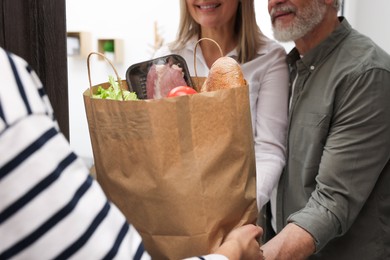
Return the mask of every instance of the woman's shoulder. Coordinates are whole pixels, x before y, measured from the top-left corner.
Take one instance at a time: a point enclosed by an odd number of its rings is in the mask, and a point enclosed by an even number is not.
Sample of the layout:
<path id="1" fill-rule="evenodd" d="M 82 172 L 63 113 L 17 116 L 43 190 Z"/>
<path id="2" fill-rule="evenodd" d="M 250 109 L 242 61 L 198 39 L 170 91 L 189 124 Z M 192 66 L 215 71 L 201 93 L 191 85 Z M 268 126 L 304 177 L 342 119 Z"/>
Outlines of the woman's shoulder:
<path id="1" fill-rule="evenodd" d="M 286 50 L 283 45 L 276 41 L 267 37 L 265 37 L 262 44 L 259 49 L 258 54 L 263 54 L 274 53 L 272 54 L 278 53 L 283 55 L 287 55 Z"/>
<path id="2" fill-rule="evenodd" d="M 164 56 L 172 54 L 172 52 L 169 47 L 169 45 L 165 45 L 161 46 L 159 49 L 158 48 L 155 52 L 153 56 L 155 57 L 155 58 Z"/>
<path id="3" fill-rule="evenodd" d="M 287 55 L 285 48 L 279 43 L 272 39 L 266 38 L 263 42 L 259 49 L 255 58 L 243 65 L 246 69 L 260 72 L 261 73 L 267 72 L 271 68 L 278 68 L 284 71 L 287 67 L 286 59 Z"/>

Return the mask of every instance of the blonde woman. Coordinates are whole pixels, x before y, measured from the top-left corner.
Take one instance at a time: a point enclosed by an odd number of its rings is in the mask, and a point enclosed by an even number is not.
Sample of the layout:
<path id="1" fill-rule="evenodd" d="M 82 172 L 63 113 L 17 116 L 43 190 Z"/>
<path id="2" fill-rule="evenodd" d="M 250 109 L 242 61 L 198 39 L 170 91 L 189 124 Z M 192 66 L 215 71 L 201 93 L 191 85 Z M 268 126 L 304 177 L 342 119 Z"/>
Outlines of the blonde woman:
<path id="1" fill-rule="evenodd" d="M 214 40 L 220 45 L 224 56 L 231 56 L 239 62 L 250 89 L 250 100 L 256 156 L 257 180 L 257 198 L 258 208 L 261 209 L 269 200 L 274 191 L 285 163 L 285 140 L 287 124 L 288 104 L 288 68 L 285 60 L 286 56 L 284 48 L 280 45 L 264 36 L 256 22 L 254 0 L 219 0 L 215 1 L 203 0 L 180 0 L 180 23 L 176 40 L 157 51 L 155 55 L 157 57 L 174 53 L 183 56 L 187 63 L 191 76 L 195 75 L 194 66 L 194 49 L 197 41 L 201 38 L 210 38 Z M 207 76 L 212 63 L 221 56 L 217 46 L 212 41 L 200 41 L 196 53 L 197 76 Z"/>

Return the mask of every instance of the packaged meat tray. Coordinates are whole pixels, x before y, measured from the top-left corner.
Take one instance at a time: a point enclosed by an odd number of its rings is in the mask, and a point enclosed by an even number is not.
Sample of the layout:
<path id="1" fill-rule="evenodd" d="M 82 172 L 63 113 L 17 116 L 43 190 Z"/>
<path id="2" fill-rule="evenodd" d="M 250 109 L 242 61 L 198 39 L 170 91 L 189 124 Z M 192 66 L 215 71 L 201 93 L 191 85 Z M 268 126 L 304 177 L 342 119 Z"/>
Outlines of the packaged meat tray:
<path id="1" fill-rule="evenodd" d="M 193 88 L 193 84 L 184 58 L 179 55 L 173 54 L 160 57 L 154 59 L 134 64 L 129 67 L 126 72 L 126 81 L 129 87 L 130 91 L 136 92 L 139 99 L 157 99 L 166 97 L 170 90 L 178 86 L 189 86 Z"/>

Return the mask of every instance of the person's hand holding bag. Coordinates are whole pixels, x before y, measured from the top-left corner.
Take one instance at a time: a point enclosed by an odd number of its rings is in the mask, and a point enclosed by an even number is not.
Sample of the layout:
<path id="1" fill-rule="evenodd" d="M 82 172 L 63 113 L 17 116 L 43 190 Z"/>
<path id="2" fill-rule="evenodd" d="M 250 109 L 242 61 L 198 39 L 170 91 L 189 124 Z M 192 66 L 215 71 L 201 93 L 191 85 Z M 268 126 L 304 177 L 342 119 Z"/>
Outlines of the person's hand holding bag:
<path id="1" fill-rule="evenodd" d="M 264 230 L 260 227 L 252 224 L 247 224 L 231 231 L 226 238 L 222 244 L 215 252 L 215 254 L 220 254 L 226 256 L 230 260 L 250 259 L 254 259 L 258 260 L 263 258 L 262 250 L 260 249 L 260 245 L 257 239 L 262 236 Z"/>

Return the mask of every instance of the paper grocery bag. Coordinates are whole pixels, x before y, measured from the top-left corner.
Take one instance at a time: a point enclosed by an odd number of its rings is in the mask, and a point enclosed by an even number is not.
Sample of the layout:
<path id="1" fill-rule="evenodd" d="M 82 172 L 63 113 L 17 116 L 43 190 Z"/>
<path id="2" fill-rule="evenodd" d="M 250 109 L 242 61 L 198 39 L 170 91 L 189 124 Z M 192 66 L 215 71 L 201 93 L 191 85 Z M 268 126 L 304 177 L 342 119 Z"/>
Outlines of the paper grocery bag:
<path id="1" fill-rule="evenodd" d="M 140 232 L 146 249 L 154 259 L 177 259 L 210 253 L 220 245 L 226 235 L 234 228 L 247 223 L 255 224 L 257 215 L 254 147 L 249 104 L 248 86 L 212 92 L 154 100 L 124 101 L 93 99 L 90 94 L 100 85 L 107 88 L 108 82 L 89 87 L 83 94 L 94 158 L 97 179 L 108 196 L 125 215 L 130 223 Z"/>

